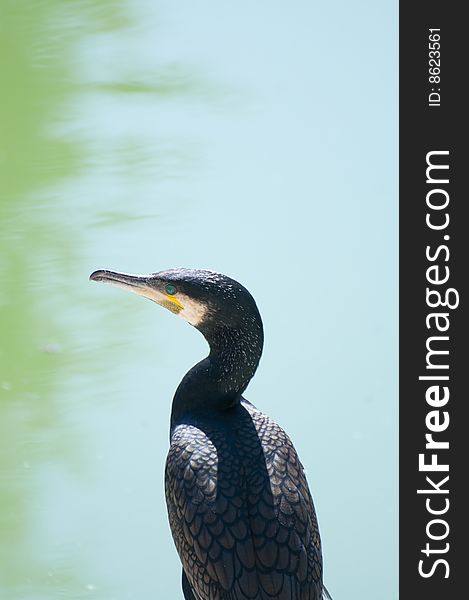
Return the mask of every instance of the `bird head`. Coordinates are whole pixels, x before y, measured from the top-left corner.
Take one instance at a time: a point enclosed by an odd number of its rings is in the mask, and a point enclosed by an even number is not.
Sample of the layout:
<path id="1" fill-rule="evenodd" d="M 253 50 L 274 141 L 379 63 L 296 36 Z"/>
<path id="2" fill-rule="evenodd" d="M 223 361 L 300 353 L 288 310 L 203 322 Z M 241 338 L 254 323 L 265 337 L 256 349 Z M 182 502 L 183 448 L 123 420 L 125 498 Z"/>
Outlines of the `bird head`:
<path id="1" fill-rule="evenodd" d="M 99 270 L 92 273 L 89 279 L 123 288 L 152 300 L 188 322 L 204 333 L 216 326 L 236 329 L 243 328 L 243 324 L 252 327 L 253 322 L 260 323 L 260 317 L 254 300 L 249 292 L 238 282 L 224 275 L 209 270 L 176 268 L 154 273 L 146 276 L 132 275 L 105 270 Z"/>

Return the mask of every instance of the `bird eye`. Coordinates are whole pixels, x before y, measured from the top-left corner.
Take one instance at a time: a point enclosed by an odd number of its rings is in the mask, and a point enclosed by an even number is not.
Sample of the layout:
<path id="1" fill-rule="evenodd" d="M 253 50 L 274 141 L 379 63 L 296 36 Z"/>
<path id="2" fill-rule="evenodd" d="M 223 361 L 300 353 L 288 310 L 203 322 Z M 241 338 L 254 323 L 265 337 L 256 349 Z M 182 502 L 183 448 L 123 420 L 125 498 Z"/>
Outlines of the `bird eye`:
<path id="1" fill-rule="evenodd" d="M 177 291 L 177 290 L 175 286 L 171 284 L 167 284 L 165 287 L 165 290 L 168 295 L 175 295 Z"/>

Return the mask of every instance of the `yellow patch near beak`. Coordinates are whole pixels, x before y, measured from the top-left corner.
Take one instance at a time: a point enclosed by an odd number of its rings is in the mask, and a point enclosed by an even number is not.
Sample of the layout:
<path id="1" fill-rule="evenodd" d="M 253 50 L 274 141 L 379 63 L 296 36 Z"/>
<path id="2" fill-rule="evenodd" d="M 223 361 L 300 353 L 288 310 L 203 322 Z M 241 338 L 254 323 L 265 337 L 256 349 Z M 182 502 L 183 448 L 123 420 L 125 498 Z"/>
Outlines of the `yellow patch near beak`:
<path id="1" fill-rule="evenodd" d="M 174 296 L 173 296 L 166 294 L 165 296 L 165 300 L 159 303 L 163 306 L 167 308 L 172 312 L 176 314 L 178 314 L 182 309 L 183 311 L 184 307 L 182 303 Z"/>

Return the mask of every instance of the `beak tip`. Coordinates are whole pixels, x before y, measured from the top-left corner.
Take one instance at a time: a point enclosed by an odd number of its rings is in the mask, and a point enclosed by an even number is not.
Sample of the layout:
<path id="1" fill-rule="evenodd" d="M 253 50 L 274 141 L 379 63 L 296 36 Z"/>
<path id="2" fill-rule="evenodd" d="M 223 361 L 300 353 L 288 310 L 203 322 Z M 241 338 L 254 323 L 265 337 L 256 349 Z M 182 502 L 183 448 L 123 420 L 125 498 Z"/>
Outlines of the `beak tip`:
<path id="1" fill-rule="evenodd" d="M 106 271 L 104 270 L 97 270 L 93 272 L 92 272 L 89 278 L 90 281 L 94 281 L 98 282 L 103 281 L 104 277 L 105 277 Z"/>

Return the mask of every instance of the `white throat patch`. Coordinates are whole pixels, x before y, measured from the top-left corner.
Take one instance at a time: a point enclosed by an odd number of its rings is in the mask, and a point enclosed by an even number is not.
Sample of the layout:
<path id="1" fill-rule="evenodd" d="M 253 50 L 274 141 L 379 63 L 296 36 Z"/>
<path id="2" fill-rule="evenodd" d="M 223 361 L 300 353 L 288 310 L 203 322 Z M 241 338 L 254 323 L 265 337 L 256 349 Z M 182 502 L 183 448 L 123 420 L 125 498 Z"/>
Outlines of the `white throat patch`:
<path id="1" fill-rule="evenodd" d="M 182 293 L 179 293 L 175 296 L 183 307 L 177 314 L 184 320 L 195 326 L 199 325 L 203 320 L 207 312 L 207 306 L 202 302 L 196 300 Z"/>

